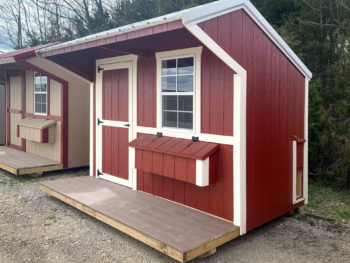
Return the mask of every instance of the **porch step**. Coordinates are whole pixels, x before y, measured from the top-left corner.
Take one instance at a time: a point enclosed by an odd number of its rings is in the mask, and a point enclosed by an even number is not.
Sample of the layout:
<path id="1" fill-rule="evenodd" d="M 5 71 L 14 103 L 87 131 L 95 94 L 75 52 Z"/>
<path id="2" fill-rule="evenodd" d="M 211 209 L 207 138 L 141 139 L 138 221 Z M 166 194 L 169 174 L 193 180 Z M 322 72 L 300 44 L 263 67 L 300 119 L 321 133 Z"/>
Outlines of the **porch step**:
<path id="1" fill-rule="evenodd" d="M 0 146 L 0 168 L 5 170 L 16 175 L 28 174 L 37 173 L 41 173 L 49 171 L 59 170 L 63 168 L 62 164 L 56 161 L 43 157 L 4 146 Z"/>
<path id="2" fill-rule="evenodd" d="M 89 176 L 70 178 L 45 182 L 41 184 L 41 190 L 52 196 L 57 198 L 70 205 L 148 245 L 180 262 L 187 262 L 199 256 L 209 253 L 219 246 L 239 236 L 239 228 L 232 223 L 187 207 L 138 191 L 134 191 L 130 189 L 101 179 L 97 179 Z"/>

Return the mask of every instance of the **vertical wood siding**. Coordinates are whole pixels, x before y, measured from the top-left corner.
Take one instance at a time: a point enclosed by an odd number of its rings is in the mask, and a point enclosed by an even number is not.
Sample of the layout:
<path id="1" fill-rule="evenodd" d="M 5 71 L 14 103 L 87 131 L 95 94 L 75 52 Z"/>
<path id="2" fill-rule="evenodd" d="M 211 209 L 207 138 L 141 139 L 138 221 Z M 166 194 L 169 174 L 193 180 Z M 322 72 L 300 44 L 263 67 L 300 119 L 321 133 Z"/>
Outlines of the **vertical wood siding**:
<path id="1" fill-rule="evenodd" d="M 137 182 L 138 189 L 194 208 L 204 211 L 229 220 L 233 220 L 233 167 L 232 163 L 233 157 L 233 147 L 226 145 L 220 145 L 220 149 L 210 157 L 210 173 L 216 177 L 216 182 L 208 187 L 199 187 L 193 184 L 188 183 L 173 179 L 175 176 L 181 176 L 181 174 L 174 174 L 174 167 L 177 165 L 183 167 L 183 169 L 189 169 L 193 168 L 185 163 L 181 163 L 181 158 L 174 160 L 177 158 L 169 158 L 167 165 L 166 155 L 164 155 L 164 165 L 163 169 L 168 169 L 169 177 L 156 175 L 151 173 L 138 171 Z M 136 162 L 142 162 L 143 165 L 153 165 L 151 156 L 143 154 L 136 157 Z M 153 166 L 147 169 L 152 170 Z"/>
<path id="2" fill-rule="evenodd" d="M 179 173 L 175 174 L 175 165 L 181 166 L 181 160 L 164 155 L 164 172 L 168 177 L 161 176 L 146 172 L 138 172 L 138 189 L 170 200 L 184 204 L 229 220 L 233 220 L 233 146 L 221 145 L 219 151 L 211 157 L 210 169 L 216 178 L 216 183 L 208 187 L 200 187 L 174 179 L 176 177 L 182 177 Z M 233 72 L 205 47 L 202 54 L 202 66 L 201 111 L 202 132 L 207 133 L 233 136 Z M 139 126 L 156 127 L 156 59 L 154 55 L 150 57 L 140 56 L 138 60 L 138 117 L 137 122 Z M 156 52 L 202 46 L 192 35 L 185 31 L 174 32 L 166 41 L 162 38 L 158 41 L 152 41 L 156 44 L 153 48 Z M 143 165 L 153 166 L 151 155 L 143 154 Z M 219 38 L 225 38 L 223 31 Z M 136 162 L 141 161 L 136 155 Z M 154 167 L 148 167 L 150 172 Z M 214 164 L 217 158 L 218 163 Z"/>
<path id="3" fill-rule="evenodd" d="M 293 134 L 303 139 L 304 133 L 304 98 L 305 78 L 242 9 L 229 14 L 201 23 L 200 27 L 214 39 L 218 44 L 247 70 L 248 77 L 247 90 L 247 231 L 288 212 L 293 209 L 292 194 L 292 146 Z M 218 115 L 216 126 L 219 126 L 222 121 Z M 205 114 L 217 114 L 212 109 Z M 204 128 L 208 130 L 208 123 Z M 209 64 L 214 67 L 215 63 Z"/>

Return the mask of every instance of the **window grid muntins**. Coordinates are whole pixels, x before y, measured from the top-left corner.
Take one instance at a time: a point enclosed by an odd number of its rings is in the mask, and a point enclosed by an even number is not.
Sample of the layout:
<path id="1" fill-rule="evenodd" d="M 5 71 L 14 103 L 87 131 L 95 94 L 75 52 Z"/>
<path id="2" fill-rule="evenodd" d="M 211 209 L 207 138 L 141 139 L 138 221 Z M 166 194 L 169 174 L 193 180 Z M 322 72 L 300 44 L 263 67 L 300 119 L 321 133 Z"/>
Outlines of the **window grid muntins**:
<path id="1" fill-rule="evenodd" d="M 47 97 L 48 79 L 47 77 L 42 75 L 39 73 L 35 72 L 34 75 L 34 114 L 41 115 L 47 115 Z"/>
<path id="2" fill-rule="evenodd" d="M 193 130 L 194 112 L 194 56 L 190 56 L 188 57 L 183 57 L 167 59 L 162 59 L 161 74 L 162 106 L 162 127 L 175 128 Z"/>

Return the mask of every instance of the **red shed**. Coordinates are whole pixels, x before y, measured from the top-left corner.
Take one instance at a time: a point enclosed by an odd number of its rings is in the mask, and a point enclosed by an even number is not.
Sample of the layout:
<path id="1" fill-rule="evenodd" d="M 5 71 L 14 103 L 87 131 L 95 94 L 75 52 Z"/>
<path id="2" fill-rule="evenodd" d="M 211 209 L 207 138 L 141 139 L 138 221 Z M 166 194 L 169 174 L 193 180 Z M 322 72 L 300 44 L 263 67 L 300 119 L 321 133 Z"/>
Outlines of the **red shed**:
<path id="1" fill-rule="evenodd" d="M 308 201 L 308 154 L 308 84 L 312 74 L 285 42 L 248 0 L 222 0 L 212 3 L 111 30 L 42 49 L 39 54 L 91 80 L 91 156 L 91 175 L 132 189 L 165 199 L 184 205 L 228 221 L 238 227 L 241 235 L 271 220 L 294 210 Z M 58 197 L 77 207 L 77 195 L 69 196 L 62 187 L 56 189 L 54 183 L 43 185 L 45 191 Z M 181 261 L 188 261 L 195 254 L 183 254 L 180 259 L 152 244 L 154 247 Z M 96 184 L 102 180 L 90 179 Z M 100 209 L 86 205 L 90 209 Z M 218 242 L 214 247 L 225 242 Z M 152 237 L 158 240 L 162 237 Z"/>

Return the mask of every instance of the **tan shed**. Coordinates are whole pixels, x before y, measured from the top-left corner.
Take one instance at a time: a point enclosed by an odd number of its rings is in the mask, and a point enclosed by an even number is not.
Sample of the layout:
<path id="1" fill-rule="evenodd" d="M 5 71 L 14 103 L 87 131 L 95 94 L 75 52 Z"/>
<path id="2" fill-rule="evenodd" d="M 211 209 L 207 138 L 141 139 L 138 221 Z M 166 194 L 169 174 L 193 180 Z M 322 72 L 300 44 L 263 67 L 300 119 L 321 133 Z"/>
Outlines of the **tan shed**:
<path id="1" fill-rule="evenodd" d="M 3 130 L 4 136 L 4 145 L 0 149 L 0 168 L 7 170 L 15 174 L 34 173 L 41 173 L 47 171 L 88 166 L 89 162 L 89 95 L 90 81 L 45 58 L 36 57 L 35 50 L 49 46 L 45 45 L 11 52 L 0 55 L 0 70 L 5 74 L 1 74 L 1 80 L 5 85 L 5 90 L 0 106 L 6 113 Z"/>

